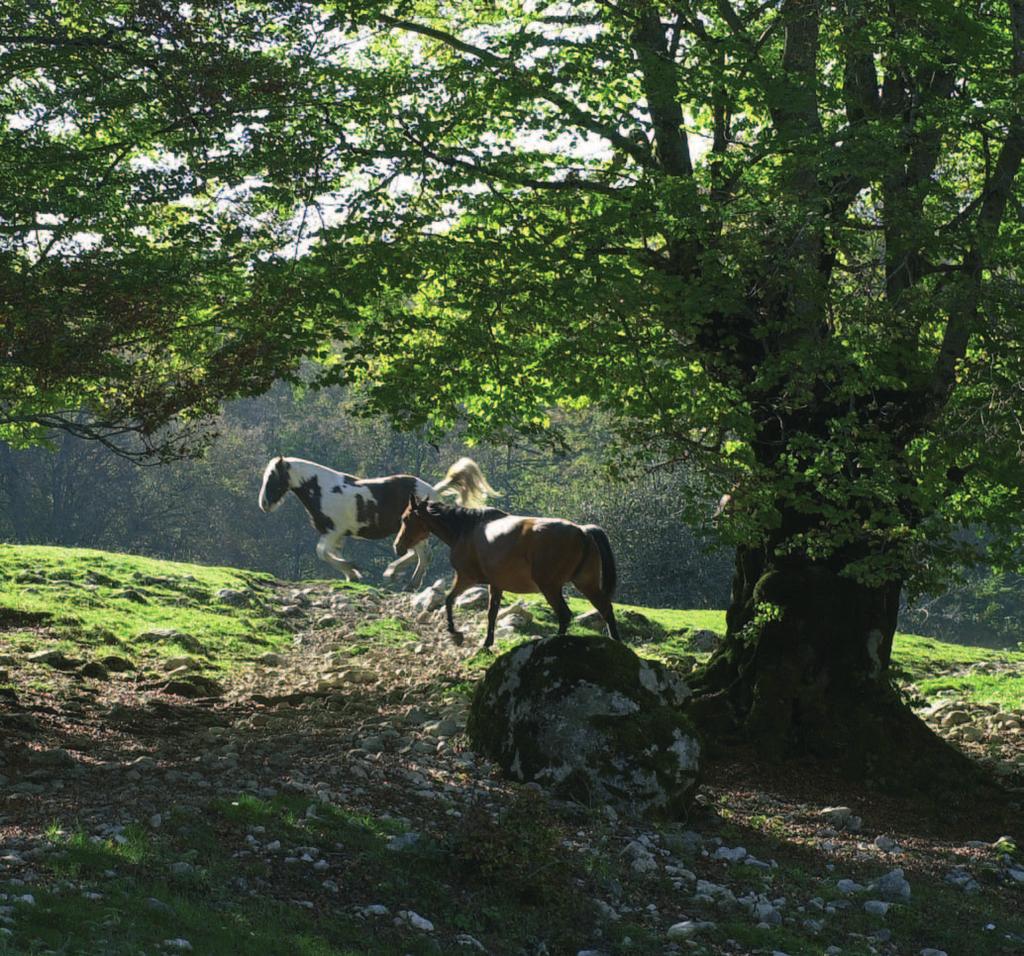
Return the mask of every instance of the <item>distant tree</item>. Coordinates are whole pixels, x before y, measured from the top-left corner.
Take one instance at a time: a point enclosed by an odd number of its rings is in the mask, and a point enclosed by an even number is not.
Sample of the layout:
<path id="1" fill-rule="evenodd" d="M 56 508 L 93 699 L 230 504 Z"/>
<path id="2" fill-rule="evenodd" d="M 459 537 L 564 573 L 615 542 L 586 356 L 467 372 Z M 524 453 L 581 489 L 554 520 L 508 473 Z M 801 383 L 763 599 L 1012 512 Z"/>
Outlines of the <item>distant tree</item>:
<path id="1" fill-rule="evenodd" d="M 449 426 L 465 416 L 478 436 L 546 431 L 551 407 L 599 403 L 616 415 L 622 456 L 689 462 L 731 493 L 719 523 L 737 549 L 727 641 L 700 678 L 697 711 L 777 752 L 791 746 L 838 755 L 859 769 L 940 753 L 889 690 L 888 672 L 901 591 L 937 586 L 954 568 L 991 556 L 1010 564 L 1019 562 L 1024 498 L 1021 439 L 1024 338 L 1021 277 L 1024 38 L 1024 0 L 954 4 L 942 0 L 625 3 L 390 3 L 357 0 L 338 4 L 337 26 L 353 38 L 351 97 L 363 112 L 344 134 L 370 157 L 363 183 L 337 199 L 346 212 L 302 265 L 310 315 L 355 317 L 338 366 L 371 384 L 373 405 L 407 423 Z"/>

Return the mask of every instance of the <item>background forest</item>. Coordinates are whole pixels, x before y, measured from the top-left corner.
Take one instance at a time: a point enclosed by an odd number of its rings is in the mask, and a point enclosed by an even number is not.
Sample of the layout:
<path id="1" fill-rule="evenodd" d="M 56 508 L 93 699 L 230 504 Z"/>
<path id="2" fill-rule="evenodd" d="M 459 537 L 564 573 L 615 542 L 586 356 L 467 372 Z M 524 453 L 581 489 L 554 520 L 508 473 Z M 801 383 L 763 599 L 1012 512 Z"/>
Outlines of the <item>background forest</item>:
<path id="1" fill-rule="evenodd" d="M 98 444 L 61 435 L 52 450 L 15 451 L 0 443 L 0 536 L 20 542 L 83 546 L 264 570 L 289 579 L 330 574 L 316 559 L 306 513 L 296 500 L 269 517 L 257 510 L 256 499 L 263 468 L 273 454 L 304 457 L 362 477 L 409 472 L 436 483 L 456 457 L 469 453 L 503 496 L 494 504 L 513 513 L 558 515 L 603 525 L 612 537 L 620 564 L 622 600 L 659 606 L 722 607 L 726 602 L 731 554 L 712 547 L 710 536 L 687 528 L 681 517 L 680 495 L 695 496 L 692 477 L 684 483 L 679 472 L 654 468 L 615 481 L 600 456 L 605 426 L 599 414 L 581 414 L 560 424 L 567 439 L 558 450 L 527 444 L 465 447 L 455 436 L 438 445 L 419 434 L 394 431 L 385 422 L 355 416 L 345 393 L 337 388 L 300 394 L 280 385 L 264 397 L 231 402 L 217 422 L 219 437 L 204 459 L 145 468 L 118 457 Z M 391 558 L 390 544 L 353 541 L 349 547 L 356 563 L 376 577 Z M 707 488 L 705 509 L 710 523 L 719 492 Z M 431 579 L 449 572 L 437 549 Z"/>
<path id="2" fill-rule="evenodd" d="M 268 518 L 254 502 L 267 457 L 278 453 L 308 458 L 366 477 L 408 471 L 434 482 L 462 453 L 473 455 L 502 496 L 495 505 L 517 513 L 560 515 L 605 526 L 615 544 L 621 572 L 621 599 L 628 603 L 681 608 L 720 608 L 727 604 L 732 552 L 715 543 L 711 530 L 719 490 L 703 487 L 706 527 L 693 530 L 683 522 L 681 500 L 701 495 L 696 477 L 678 467 L 635 470 L 631 475 L 613 474 L 602 454 L 608 426 L 597 411 L 578 412 L 560 422 L 565 438 L 559 449 L 522 443 L 466 447 L 456 434 L 437 444 L 420 432 L 400 433 L 383 421 L 355 415 L 354 402 L 341 388 L 304 393 L 282 384 L 263 397 L 230 402 L 216 423 L 218 438 L 203 458 L 143 468 L 96 443 L 83 442 L 66 433 L 56 434 L 52 448 L 16 450 L 0 442 L 0 535 L 5 541 L 89 547 L 263 570 L 288 579 L 323 576 L 325 568 L 317 561 L 305 511 L 295 501 Z M 1019 621 L 1024 610 L 1024 580 L 1020 576 L 975 572 L 941 596 L 923 596 L 902 611 L 902 629 L 970 643 L 1011 646 L 1021 639 Z M 386 545 L 355 540 L 348 546 L 358 565 L 377 579 L 391 555 Z M 431 579 L 448 572 L 439 549 L 435 551 Z"/>

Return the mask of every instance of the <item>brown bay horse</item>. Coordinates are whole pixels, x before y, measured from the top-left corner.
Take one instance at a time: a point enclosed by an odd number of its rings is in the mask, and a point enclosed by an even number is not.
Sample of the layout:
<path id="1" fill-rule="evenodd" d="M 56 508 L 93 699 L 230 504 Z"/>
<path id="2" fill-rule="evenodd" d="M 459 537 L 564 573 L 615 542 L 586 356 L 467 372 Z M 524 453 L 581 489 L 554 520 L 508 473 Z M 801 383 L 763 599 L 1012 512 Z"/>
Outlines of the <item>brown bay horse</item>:
<path id="1" fill-rule="evenodd" d="M 562 519 L 515 516 L 493 508 L 471 509 L 412 497 L 402 516 L 402 523 L 393 547 L 399 556 L 434 534 L 450 547 L 455 581 L 445 600 L 448 630 L 456 644 L 462 644 L 462 634 L 454 628 L 452 608 L 456 596 L 475 584 L 489 584 L 488 624 L 484 648 L 493 645 L 495 622 L 504 590 L 517 593 L 542 593 L 558 617 L 560 636 L 565 634 L 572 616 L 561 589 L 572 582 L 605 619 L 611 637 L 620 640 L 611 601 L 616 582 L 616 568 L 607 534 L 596 525 L 581 526 Z"/>

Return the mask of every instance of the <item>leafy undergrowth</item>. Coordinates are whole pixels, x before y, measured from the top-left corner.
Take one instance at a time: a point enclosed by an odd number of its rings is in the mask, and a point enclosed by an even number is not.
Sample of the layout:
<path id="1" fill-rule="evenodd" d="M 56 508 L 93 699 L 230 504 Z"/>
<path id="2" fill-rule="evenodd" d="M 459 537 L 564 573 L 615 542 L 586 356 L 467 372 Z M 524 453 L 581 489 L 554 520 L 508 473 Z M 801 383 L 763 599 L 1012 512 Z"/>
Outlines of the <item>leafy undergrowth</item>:
<path id="1" fill-rule="evenodd" d="M 929 946 L 965 956 L 1018 953 L 1024 943 L 1020 888 L 1008 874 L 1022 859 L 986 807 L 938 808 L 889 799 L 860 785 L 740 760 L 709 766 L 692 819 L 658 826 L 623 820 L 603 809 L 561 803 L 505 779 L 470 751 L 462 730 L 467 700 L 494 655 L 478 649 L 484 615 L 456 612 L 468 641 L 457 649 L 444 634 L 443 612 L 422 619 L 403 596 L 333 581 L 284 586 L 261 575 L 93 552 L 10 547 L 0 555 L 0 667 L 11 693 L 0 698 L 0 954 L 167 954 L 178 951 L 217 954 L 565 954 L 821 954 L 834 945 L 843 956 L 906 956 Z M 1013 701 L 1022 657 L 900 635 L 895 656 L 919 695 Z M 156 627 L 196 637 L 204 651 L 189 652 L 220 673 L 228 693 L 222 698 L 187 702 L 130 674 L 102 680 L 22 662 L 28 646 L 98 659 L 116 651 L 144 670 L 185 649 L 139 639 L 139 633 Z M 638 652 L 686 669 L 725 625 L 721 612 L 620 608 L 623 630 Z M 903 868 L 914 894 L 881 916 L 864 911 L 868 891 L 845 896 L 840 879 L 867 883 L 896 867 Z M 498 640 L 497 653 L 557 628 L 549 609 L 532 601 L 528 633 Z M 823 807 L 843 803 L 864 819 L 860 828 L 831 828 L 821 818 Z M 686 919 L 705 923 L 690 943 L 669 943 L 667 928 Z M 781 922 L 759 920 L 736 901 L 753 895 L 780 914 Z M 978 882 L 970 893 L 947 878 L 961 869 Z M 223 587 L 245 593 L 240 607 L 216 599 Z M 718 850 L 745 847 L 737 863 Z"/>

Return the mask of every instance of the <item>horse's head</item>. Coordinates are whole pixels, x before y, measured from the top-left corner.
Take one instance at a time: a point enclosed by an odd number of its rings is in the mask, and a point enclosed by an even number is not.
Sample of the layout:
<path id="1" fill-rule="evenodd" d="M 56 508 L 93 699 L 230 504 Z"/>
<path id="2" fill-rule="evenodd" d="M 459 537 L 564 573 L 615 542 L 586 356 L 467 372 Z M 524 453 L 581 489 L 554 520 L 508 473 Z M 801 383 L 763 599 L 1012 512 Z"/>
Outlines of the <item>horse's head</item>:
<path id="1" fill-rule="evenodd" d="M 259 506 L 261 510 L 268 513 L 272 511 L 280 504 L 290 487 L 291 483 L 290 466 L 285 458 L 280 456 L 271 460 L 266 467 L 259 496 Z"/>
<path id="2" fill-rule="evenodd" d="M 402 515 L 400 529 L 394 541 L 394 550 L 398 556 L 404 555 L 408 550 L 427 538 L 431 532 L 426 520 L 428 500 L 419 498 L 413 493 Z"/>

